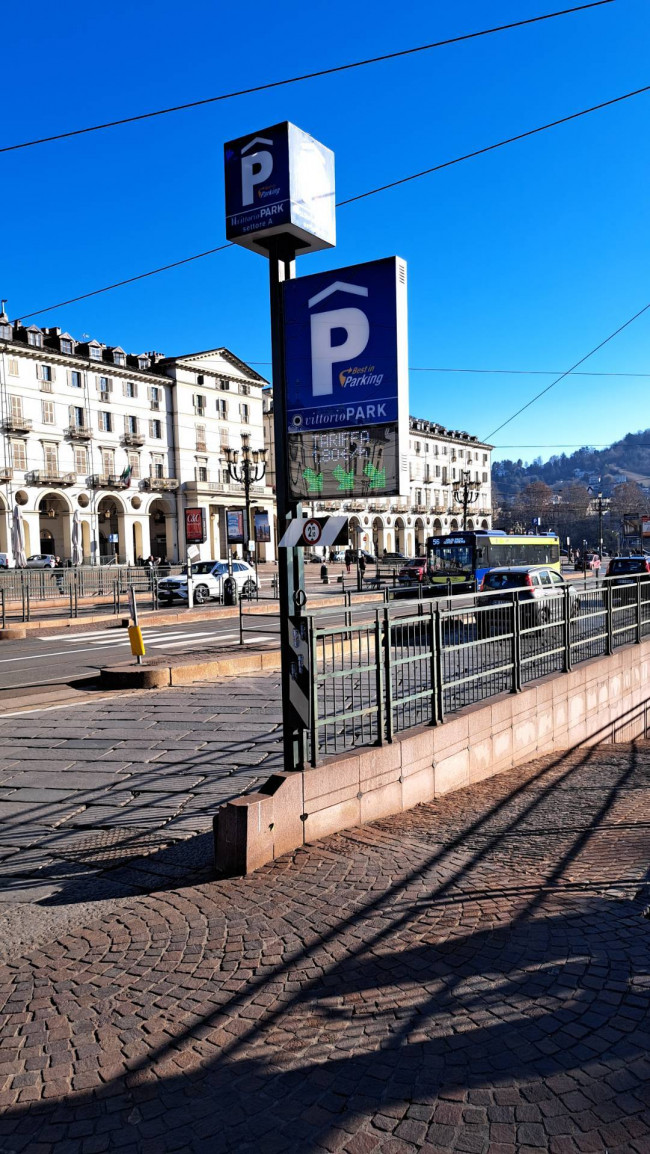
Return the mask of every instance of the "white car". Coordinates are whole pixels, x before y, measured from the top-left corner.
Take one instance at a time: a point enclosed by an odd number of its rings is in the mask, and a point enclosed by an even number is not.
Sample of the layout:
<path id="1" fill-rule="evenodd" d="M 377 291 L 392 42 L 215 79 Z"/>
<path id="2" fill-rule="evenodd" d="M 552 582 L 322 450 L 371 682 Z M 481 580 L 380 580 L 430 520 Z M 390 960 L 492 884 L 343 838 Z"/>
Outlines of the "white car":
<path id="1" fill-rule="evenodd" d="M 193 599 L 196 604 L 202 604 L 211 599 L 218 599 L 222 596 L 223 583 L 228 574 L 228 563 L 223 561 L 203 561 L 192 565 L 193 591 Z M 158 601 L 170 603 L 175 599 L 187 602 L 188 598 L 186 573 L 161 579 L 158 583 Z M 235 559 L 232 563 L 232 575 L 239 593 L 249 594 L 256 591 L 255 571 L 248 563 Z"/>
<path id="2" fill-rule="evenodd" d="M 26 567 L 31 568 L 41 568 L 45 569 L 50 568 L 54 568 L 56 563 L 54 556 L 49 554 L 36 554 L 27 558 L 26 563 Z"/>

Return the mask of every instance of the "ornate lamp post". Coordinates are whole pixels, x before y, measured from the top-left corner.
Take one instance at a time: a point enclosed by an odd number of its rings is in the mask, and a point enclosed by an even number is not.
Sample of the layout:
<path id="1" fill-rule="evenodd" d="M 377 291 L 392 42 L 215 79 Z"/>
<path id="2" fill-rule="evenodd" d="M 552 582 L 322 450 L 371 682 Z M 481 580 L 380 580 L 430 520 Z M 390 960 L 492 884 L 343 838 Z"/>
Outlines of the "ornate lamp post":
<path id="1" fill-rule="evenodd" d="M 469 505 L 478 502 L 480 489 L 478 485 L 472 487 L 470 470 L 461 471 L 460 477 L 453 489 L 453 499 L 458 504 L 462 504 L 463 510 L 463 532 L 467 527 L 467 518 Z"/>
<path id="2" fill-rule="evenodd" d="M 251 485 L 262 480 L 266 473 L 266 449 L 252 449 L 250 445 L 250 434 L 241 433 L 241 448 L 242 460 L 238 465 L 239 450 L 225 447 L 226 465 L 229 478 L 244 485 L 245 507 L 246 541 L 246 550 L 248 550 L 248 543 L 251 539 L 251 530 L 250 507 L 250 493 Z M 257 541 L 255 547 L 255 562 L 257 568 Z"/>

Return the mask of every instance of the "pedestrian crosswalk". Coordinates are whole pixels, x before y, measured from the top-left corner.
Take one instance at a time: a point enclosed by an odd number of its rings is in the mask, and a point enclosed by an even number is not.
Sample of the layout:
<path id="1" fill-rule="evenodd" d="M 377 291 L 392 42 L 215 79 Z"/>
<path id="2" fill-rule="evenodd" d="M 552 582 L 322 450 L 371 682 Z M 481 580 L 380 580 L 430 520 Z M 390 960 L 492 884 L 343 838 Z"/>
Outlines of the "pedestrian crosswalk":
<path id="1" fill-rule="evenodd" d="M 146 648 L 152 646 L 166 649 L 179 649 L 191 646 L 203 648 L 217 644 L 227 644 L 239 640 L 239 632 L 224 633 L 213 630 L 193 631 L 143 627 L 143 634 Z M 108 629 L 80 633 L 50 634 L 39 636 L 39 641 L 56 642 L 63 641 L 76 646 L 86 642 L 91 649 L 104 649 L 114 647 L 130 647 L 129 639 L 126 630 Z M 261 635 L 245 640 L 245 644 L 268 641 L 273 639 L 272 635 Z"/>

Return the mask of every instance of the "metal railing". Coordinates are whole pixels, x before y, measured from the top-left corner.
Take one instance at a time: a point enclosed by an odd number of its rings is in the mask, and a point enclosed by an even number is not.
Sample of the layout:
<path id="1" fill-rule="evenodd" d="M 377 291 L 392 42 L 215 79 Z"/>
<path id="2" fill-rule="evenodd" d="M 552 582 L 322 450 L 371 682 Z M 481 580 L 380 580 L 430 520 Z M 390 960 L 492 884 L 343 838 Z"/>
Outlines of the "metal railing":
<path id="1" fill-rule="evenodd" d="M 160 567 L 95 566 L 97 567 L 70 567 L 38 569 L 11 569 L 0 572 L 0 595 L 7 616 L 17 617 L 24 621 L 31 619 L 31 612 L 35 603 L 42 602 L 60 601 L 62 606 L 69 602 L 71 616 L 78 616 L 80 599 L 108 599 L 115 613 L 121 612 L 121 601 L 131 584 L 140 594 L 150 593 L 152 598 L 152 608 L 157 608 L 157 582 L 163 574 Z M 164 576 L 185 571 L 181 565 L 164 566 Z"/>
<path id="2" fill-rule="evenodd" d="M 322 757 L 363 746 L 390 742 L 396 734 L 419 724 L 441 724 L 448 714 L 506 692 L 517 693 L 538 678 L 569 671 L 580 662 L 612 653 L 619 646 L 636 643 L 650 635 L 650 580 L 650 576 L 608 579 L 588 589 L 569 585 L 535 600 L 524 590 L 511 590 L 426 601 L 342 610 L 309 614 L 311 702 L 311 722 L 307 733 L 310 763 L 315 766 Z"/>

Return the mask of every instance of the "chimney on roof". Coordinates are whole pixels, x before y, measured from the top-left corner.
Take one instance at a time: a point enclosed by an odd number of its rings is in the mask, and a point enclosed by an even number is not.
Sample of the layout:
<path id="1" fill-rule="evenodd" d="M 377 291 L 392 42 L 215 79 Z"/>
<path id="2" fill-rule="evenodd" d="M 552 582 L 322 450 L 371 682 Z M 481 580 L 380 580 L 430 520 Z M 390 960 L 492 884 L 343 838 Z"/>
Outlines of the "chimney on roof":
<path id="1" fill-rule="evenodd" d="M 6 313 L 6 309 L 7 299 L 2 299 L 0 302 L 0 321 L 8 322 L 8 317 Z"/>

